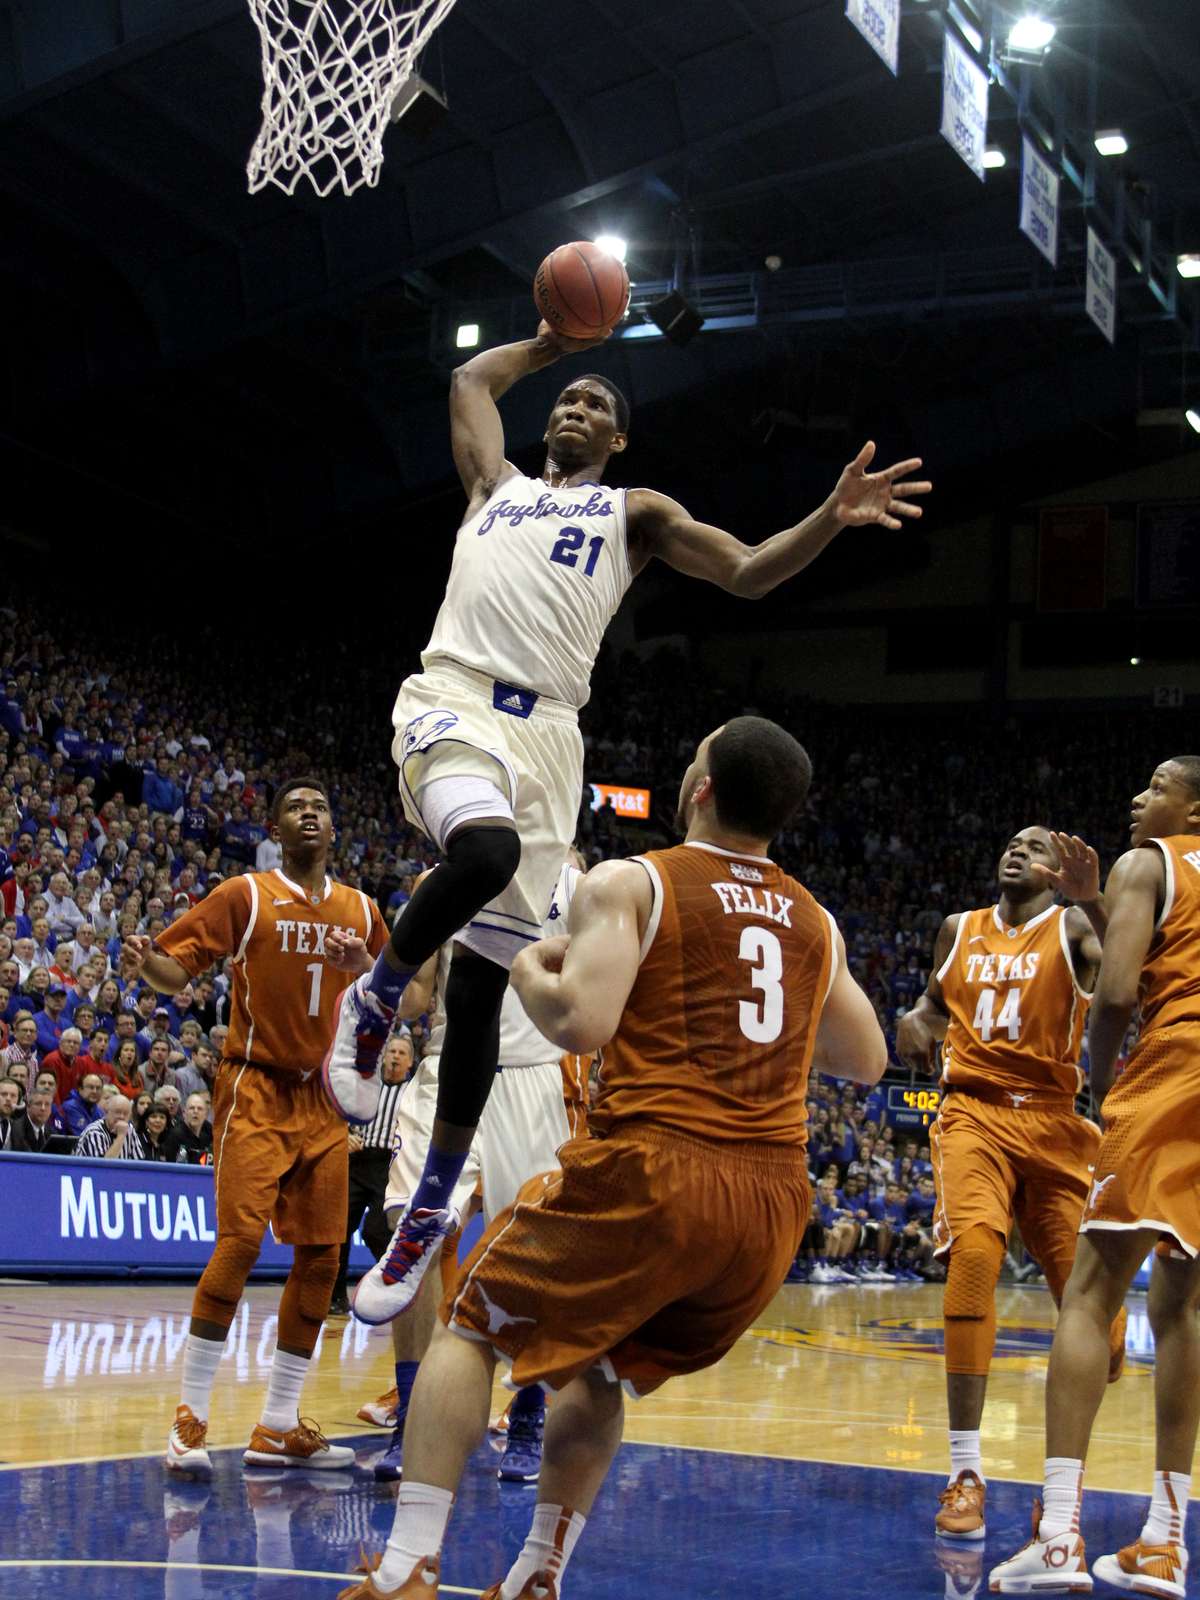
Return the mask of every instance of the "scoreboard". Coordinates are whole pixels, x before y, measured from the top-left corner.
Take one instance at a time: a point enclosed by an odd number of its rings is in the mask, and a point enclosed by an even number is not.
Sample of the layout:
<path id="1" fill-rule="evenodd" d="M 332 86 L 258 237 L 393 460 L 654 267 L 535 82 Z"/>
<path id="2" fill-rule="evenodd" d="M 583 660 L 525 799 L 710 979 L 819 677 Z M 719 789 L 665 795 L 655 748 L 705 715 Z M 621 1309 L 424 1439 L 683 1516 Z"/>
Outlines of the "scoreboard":
<path id="1" fill-rule="evenodd" d="M 888 1087 L 887 1111 L 888 1119 L 896 1128 L 926 1129 L 936 1117 L 943 1095 L 939 1088 L 911 1087 L 893 1085 Z"/>

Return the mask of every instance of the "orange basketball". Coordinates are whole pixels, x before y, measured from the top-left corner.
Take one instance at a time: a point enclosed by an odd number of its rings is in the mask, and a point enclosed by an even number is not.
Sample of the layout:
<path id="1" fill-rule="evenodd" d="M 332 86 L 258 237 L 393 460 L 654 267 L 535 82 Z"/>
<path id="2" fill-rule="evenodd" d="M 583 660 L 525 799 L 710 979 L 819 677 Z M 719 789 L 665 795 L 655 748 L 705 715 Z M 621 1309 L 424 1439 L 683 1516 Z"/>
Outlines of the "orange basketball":
<path id="1" fill-rule="evenodd" d="M 599 337 L 621 320 L 628 305 L 630 286 L 624 264 L 588 240 L 559 245 L 540 265 L 534 283 L 534 300 L 541 317 L 557 332 L 571 338 L 586 339 Z"/>

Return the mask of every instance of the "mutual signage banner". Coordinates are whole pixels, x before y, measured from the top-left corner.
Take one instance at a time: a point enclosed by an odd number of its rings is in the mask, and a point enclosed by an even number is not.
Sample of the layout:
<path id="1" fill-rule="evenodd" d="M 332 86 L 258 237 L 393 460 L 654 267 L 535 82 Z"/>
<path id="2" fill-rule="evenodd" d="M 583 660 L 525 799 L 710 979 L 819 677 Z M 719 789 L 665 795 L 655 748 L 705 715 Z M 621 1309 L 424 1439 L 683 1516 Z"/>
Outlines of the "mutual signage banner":
<path id="1" fill-rule="evenodd" d="M 888 66 L 894 76 L 898 73 L 898 53 L 900 22 L 900 0 L 847 0 L 846 16 Z"/>
<path id="2" fill-rule="evenodd" d="M 984 178 L 984 154 L 986 143 L 988 103 L 988 76 L 963 43 L 946 26 L 944 34 L 942 134 L 980 180 Z"/>
<path id="3" fill-rule="evenodd" d="M 4 1153 L 0 1155 L 0 1214 L 12 1221 L 0 1236 L 0 1274 L 35 1270 L 38 1275 L 102 1273 L 110 1276 L 147 1270 L 199 1274 L 208 1261 L 216 1237 L 212 1167 Z M 291 1267 L 291 1247 L 278 1243 L 268 1228 L 258 1266 L 277 1275 Z M 365 1270 L 374 1259 L 356 1236 L 350 1263 Z"/>
<path id="4" fill-rule="evenodd" d="M 1111 345 L 1115 340 L 1117 312 L 1117 285 L 1115 257 L 1102 243 L 1094 230 L 1089 226 L 1087 233 L 1087 314 Z"/>
<path id="5" fill-rule="evenodd" d="M 1052 265 L 1057 266 L 1060 178 L 1054 167 L 1037 149 L 1027 135 L 1023 140 L 1020 228 Z"/>

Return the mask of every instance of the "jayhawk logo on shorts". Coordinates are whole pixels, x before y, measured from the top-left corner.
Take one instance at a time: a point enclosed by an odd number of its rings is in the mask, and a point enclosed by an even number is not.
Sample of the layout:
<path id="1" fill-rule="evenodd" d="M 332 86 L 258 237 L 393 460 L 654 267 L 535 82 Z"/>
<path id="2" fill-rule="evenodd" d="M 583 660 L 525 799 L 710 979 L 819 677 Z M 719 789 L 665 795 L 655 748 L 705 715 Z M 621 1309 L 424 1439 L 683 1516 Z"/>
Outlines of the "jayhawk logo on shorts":
<path id="1" fill-rule="evenodd" d="M 459 718 L 456 714 L 447 710 L 434 710 L 416 718 L 407 725 L 403 737 L 403 753 L 405 757 L 425 750 L 457 725 Z"/>

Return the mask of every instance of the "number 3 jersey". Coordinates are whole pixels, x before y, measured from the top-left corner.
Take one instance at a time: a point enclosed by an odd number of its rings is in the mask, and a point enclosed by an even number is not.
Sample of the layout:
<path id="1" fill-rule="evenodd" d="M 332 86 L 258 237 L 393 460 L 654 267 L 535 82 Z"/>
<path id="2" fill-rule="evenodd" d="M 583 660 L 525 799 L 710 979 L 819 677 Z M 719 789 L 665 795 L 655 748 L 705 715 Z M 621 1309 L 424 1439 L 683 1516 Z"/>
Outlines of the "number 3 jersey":
<path id="1" fill-rule="evenodd" d="M 1083 1084 L 1078 1064 L 1090 996 L 1076 981 L 1066 930 L 1066 909 L 1055 905 L 1016 928 L 1004 924 L 996 906 L 962 913 L 951 952 L 937 975 L 950 1019 L 943 1049 L 943 1084 L 994 1098 L 1000 1093 L 1017 1106 L 1073 1099 Z"/>
<path id="2" fill-rule="evenodd" d="M 485 505 L 462 525 L 457 535 L 448 585 L 422 663 L 427 669 L 446 657 L 492 678 L 551 697 L 579 709 L 589 698 L 591 673 L 603 636 L 633 577 L 627 550 L 625 491 L 591 483 L 553 489 L 543 479 L 515 475 L 502 481 Z"/>
<path id="3" fill-rule="evenodd" d="M 650 1122 L 709 1141 L 803 1145 L 806 1140 L 806 1092 L 817 1027 L 835 973 L 836 947 L 833 919 L 801 885 L 766 858 L 735 855 L 707 844 L 693 843 L 636 858 L 652 879 L 652 910 L 642 943 L 640 968 L 616 1034 L 604 1049 L 589 1124 L 601 1136 L 632 1120 Z"/>

